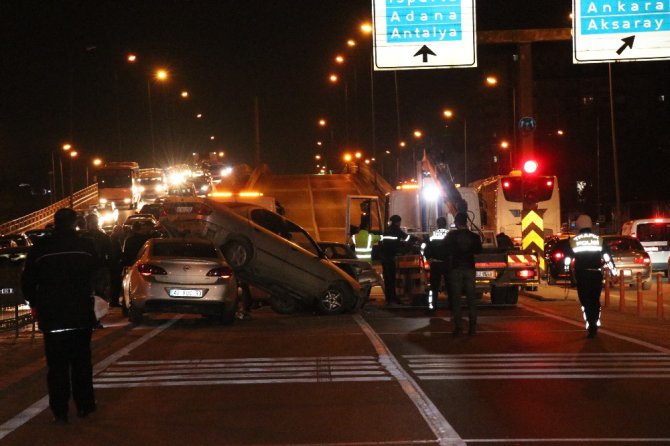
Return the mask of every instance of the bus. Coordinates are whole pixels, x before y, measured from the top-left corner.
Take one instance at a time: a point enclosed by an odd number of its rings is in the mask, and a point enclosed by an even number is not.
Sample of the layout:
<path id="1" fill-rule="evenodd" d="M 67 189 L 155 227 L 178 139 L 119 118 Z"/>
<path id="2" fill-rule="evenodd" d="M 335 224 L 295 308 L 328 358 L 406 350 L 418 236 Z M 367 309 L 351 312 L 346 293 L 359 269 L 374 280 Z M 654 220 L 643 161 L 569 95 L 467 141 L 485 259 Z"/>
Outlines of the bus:
<path id="1" fill-rule="evenodd" d="M 97 171 L 98 194 L 100 203 L 104 205 L 108 203 L 113 202 L 117 208 L 137 209 L 141 198 L 140 187 L 138 177 L 139 165 L 135 162 L 110 162 Z"/>
<path id="2" fill-rule="evenodd" d="M 522 240 L 521 216 L 523 208 L 521 197 L 515 197 L 503 186 L 508 185 L 504 180 L 517 177 L 521 178 L 520 173 L 507 176 L 496 176 L 474 182 L 470 185 L 477 190 L 479 198 L 480 215 L 482 228 L 497 232 L 503 232 L 511 238 L 516 245 L 520 245 Z M 544 238 L 559 233 L 561 229 L 560 200 L 560 195 L 557 178 L 553 176 L 538 177 L 547 180 L 542 183 L 542 197 L 537 202 L 538 213 L 542 215 L 544 224 Z"/>

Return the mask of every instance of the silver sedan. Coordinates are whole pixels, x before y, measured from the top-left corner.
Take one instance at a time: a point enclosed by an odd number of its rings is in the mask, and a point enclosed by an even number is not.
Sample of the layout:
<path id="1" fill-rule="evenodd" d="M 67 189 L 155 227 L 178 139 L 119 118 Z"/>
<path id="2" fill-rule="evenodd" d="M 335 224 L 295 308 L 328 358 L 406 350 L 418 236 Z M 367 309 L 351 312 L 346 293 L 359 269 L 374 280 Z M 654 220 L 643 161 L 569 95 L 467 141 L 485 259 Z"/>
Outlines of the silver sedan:
<path id="1" fill-rule="evenodd" d="M 225 324 L 233 323 L 237 304 L 237 280 L 221 253 L 211 241 L 200 239 L 169 238 L 161 239 L 149 239 L 138 255 L 138 260 L 129 268 L 123 279 L 123 306 L 131 322 L 140 323 L 144 313 L 192 313 L 215 317 Z"/>

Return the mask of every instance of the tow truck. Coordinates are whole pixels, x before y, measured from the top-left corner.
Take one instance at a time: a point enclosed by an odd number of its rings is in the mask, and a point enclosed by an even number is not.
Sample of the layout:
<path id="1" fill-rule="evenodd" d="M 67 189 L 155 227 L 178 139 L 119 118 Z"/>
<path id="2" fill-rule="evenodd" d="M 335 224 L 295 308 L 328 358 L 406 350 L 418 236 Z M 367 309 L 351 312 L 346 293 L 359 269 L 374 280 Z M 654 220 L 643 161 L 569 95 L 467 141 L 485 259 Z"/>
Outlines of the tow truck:
<path id="1" fill-rule="evenodd" d="M 481 220 L 477 192 L 472 188 L 457 186 L 454 182 L 447 164 L 434 161 L 429 154 L 424 154 L 421 167 L 416 169 L 420 174 L 418 179 L 400 186 L 388 195 L 386 209 L 388 215 L 397 214 L 403 217 L 403 225 L 407 232 L 421 238 L 427 238 L 431 232 L 438 216 L 447 216 L 450 227 L 456 213 L 463 212 L 468 214 L 471 228 L 482 237 L 483 252 L 475 256 L 476 270 L 476 290 L 480 298 L 488 294 L 493 305 L 511 304 L 517 304 L 520 287 L 533 289 L 539 285 L 538 261 L 535 255 L 525 254 L 517 249 L 511 250 L 498 247 L 495 232 L 491 230 L 480 230 Z"/>

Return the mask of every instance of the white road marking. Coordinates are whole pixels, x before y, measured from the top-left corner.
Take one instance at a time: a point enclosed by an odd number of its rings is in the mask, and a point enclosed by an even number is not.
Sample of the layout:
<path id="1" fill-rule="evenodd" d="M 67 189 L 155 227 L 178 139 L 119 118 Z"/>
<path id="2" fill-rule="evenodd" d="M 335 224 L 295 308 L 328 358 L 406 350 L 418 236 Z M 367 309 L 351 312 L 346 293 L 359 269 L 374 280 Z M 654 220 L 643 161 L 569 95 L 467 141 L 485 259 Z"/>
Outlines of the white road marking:
<path id="1" fill-rule="evenodd" d="M 606 329 L 600 328 L 598 331 L 599 334 L 603 334 L 635 344 L 659 352 L 670 354 L 670 349 L 624 335 L 618 334 Z M 579 327 L 584 328 L 584 322 L 579 322 L 541 310 L 536 309 L 526 305 L 519 303 L 518 306 L 532 312 Z"/>
<path id="2" fill-rule="evenodd" d="M 579 444 L 588 443 L 613 443 L 617 444 L 622 443 L 670 443 L 670 438 L 550 438 L 539 439 L 535 438 L 517 438 L 513 439 L 470 439 L 464 440 L 468 443 L 506 443 L 510 444 L 527 443 L 575 443 Z"/>
<path id="3" fill-rule="evenodd" d="M 623 378 L 646 379 L 670 379 L 670 355 L 652 352 L 646 353 L 635 352 L 631 353 L 595 353 L 591 354 L 561 353 L 515 354 L 408 355 L 404 356 L 408 361 L 409 368 L 422 380 L 514 379 L 604 379 Z"/>
<path id="4" fill-rule="evenodd" d="M 0 426 L 0 439 L 2 439 L 38 415 L 43 411 L 49 407 L 49 400 L 48 395 L 43 397 L 23 411 L 1 425 Z M 178 316 L 157 327 L 134 342 L 116 352 L 95 365 L 93 372 L 94 375 L 107 367 L 112 363 L 157 335 L 174 324 L 182 316 Z"/>
<path id="5" fill-rule="evenodd" d="M 437 438 L 438 444 L 442 446 L 457 445 L 465 445 L 465 443 L 451 425 L 447 421 L 439 410 L 418 385 L 414 380 L 409 373 L 405 371 L 377 333 L 372 328 L 361 316 L 357 314 L 353 317 L 370 340 L 378 354 L 381 363 L 385 364 L 387 369 L 398 382 L 403 390 L 416 407 Z"/>

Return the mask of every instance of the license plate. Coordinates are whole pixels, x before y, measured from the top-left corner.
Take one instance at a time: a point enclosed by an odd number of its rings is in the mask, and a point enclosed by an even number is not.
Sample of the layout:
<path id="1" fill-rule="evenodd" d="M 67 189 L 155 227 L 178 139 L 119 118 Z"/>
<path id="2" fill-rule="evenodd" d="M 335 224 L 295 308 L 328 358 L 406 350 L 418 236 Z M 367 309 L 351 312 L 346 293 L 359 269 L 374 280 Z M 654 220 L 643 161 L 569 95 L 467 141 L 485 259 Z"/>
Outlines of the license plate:
<path id="1" fill-rule="evenodd" d="M 492 279 L 496 278 L 496 271 L 492 270 L 487 270 L 485 271 L 476 271 L 476 277 L 481 278 L 492 278 Z"/>
<path id="2" fill-rule="evenodd" d="M 14 288 L 1 288 L 0 291 L 0 295 L 5 295 L 14 294 L 15 291 Z"/>
<path id="3" fill-rule="evenodd" d="M 203 290 L 185 289 L 170 289 L 168 293 L 170 297 L 202 297 L 203 295 Z"/>
<path id="4" fill-rule="evenodd" d="M 177 207 L 176 208 L 176 213 L 180 213 L 182 214 L 187 213 L 191 213 L 193 208 L 192 206 L 179 206 Z"/>
<path id="5" fill-rule="evenodd" d="M 624 275 L 625 277 L 629 277 L 632 276 L 632 271 L 630 270 L 624 269 L 626 270 L 623 270 Z"/>

